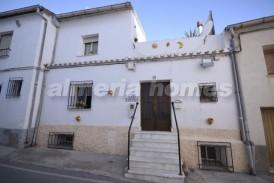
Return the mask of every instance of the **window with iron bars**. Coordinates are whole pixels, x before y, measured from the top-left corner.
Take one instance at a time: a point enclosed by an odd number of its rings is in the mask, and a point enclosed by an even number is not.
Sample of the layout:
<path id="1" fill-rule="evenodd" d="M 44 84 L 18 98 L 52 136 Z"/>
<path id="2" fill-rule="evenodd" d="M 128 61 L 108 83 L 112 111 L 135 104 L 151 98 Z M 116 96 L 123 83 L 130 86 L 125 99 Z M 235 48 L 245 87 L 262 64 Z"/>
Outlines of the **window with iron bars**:
<path id="1" fill-rule="evenodd" d="M 69 93 L 68 102 L 68 109 L 89 109 L 91 108 L 92 92 L 92 81 L 79 81 L 75 82 L 75 81 L 70 83 Z"/>
<path id="2" fill-rule="evenodd" d="M 9 79 L 9 81 L 7 91 L 6 97 L 19 97 L 20 95 L 22 86 L 23 80 L 22 78 L 13 78 Z"/>
<path id="3" fill-rule="evenodd" d="M 200 98 L 200 102 L 217 102 L 218 100 L 217 90 L 216 87 L 216 83 L 201 83 L 200 85 L 199 83 Z"/>
<path id="4" fill-rule="evenodd" d="M 234 171 L 233 160 L 231 143 L 227 142 L 214 142 L 198 141 L 197 144 L 198 150 L 198 154 L 199 168 L 201 169 L 214 170 L 225 171 L 229 171 L 233 172 Z"/>
<path id="5" fill-rule="evenodd" d="M 73 147 L 74 133 L 70 132 L 49 132 L 48 145 L 49 148 L 66 149 L 73 149 Z"/>

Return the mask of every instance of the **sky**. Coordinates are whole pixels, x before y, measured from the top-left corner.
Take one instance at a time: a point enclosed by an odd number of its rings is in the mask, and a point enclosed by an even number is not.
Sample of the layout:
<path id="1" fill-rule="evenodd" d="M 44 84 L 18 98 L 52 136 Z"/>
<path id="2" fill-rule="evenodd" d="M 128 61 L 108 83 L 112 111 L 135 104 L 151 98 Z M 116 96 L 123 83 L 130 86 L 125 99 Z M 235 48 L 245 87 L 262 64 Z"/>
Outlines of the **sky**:
<path id="1" fill-rule="evenodd" d="M 231 24 L 258 18 L 274 15 L 274 0 L 197 0 L 193 1 L 189 0 L 130 0 L 139 17 L 143 25 L 148 40 L 155 40 L 168 39 L 182 37 L 185 35 L 185 31 L 196 28 L 196 24 L 198 20 L 205 22 L 209 12 L 212 9 L 216 33 L 222 32 L 226 26 Z M 39 4 L 47 8 L 55 13 L 60 13 L 107 5 L 124 2 L 128 0 L 1 0 L 0 7 L 0 12 L 32 5 Z"/>

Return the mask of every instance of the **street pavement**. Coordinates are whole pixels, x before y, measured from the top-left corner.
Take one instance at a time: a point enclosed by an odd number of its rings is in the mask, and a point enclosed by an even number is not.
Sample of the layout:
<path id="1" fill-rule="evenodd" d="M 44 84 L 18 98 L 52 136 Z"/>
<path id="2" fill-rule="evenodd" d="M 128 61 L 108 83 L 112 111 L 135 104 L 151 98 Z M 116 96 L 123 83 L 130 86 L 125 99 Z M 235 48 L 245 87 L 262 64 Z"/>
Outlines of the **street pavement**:
<path id="1" fill-rule="evenodd" d="M 0 182 L 3 183 L 76 183 L 74 182 L 81 183 L 125 183 L 129 181 L 125 181 L 111 177 L 104 176 L 87 173 L 71 171 L 60 170 L 51 168 L 40 167 L 40 166 L 29 165 L 18 163 L 0 163 Z"/>

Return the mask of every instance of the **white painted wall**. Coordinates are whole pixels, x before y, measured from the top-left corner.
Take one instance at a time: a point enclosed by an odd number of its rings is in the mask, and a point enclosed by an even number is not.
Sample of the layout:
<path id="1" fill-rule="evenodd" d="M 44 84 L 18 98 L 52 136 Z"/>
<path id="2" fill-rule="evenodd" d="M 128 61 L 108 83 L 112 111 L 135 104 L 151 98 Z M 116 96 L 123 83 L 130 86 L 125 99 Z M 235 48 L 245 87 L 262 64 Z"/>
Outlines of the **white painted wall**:
<path id="1" fill-rule="evenodd" d="M 268 75 L 267 73 L 263 50 L 263 46 L 268 45 L 274 44 L 274 28 L 269 30 L 265 30 L 242 34 L 240 37 L 241 39 L 241 43 L 242 51 L 238 53 L 237 57 L 239 65 L 240 73 L 243 89 L 243 94 L 246 107 L 247 118 L 250 130 L 252 142 L 253 140 L 256 145 L 265 145 L 265 139 L 262 119 L 261 114 L 260 107 L 269 107 L 274 106 L 274 99 L 273 95 L 274 91 L 274 75 Z"/>
<path id="2" fill-rule="evenodd" d="M 66 79 L 73 81 L 93 80 L 94 85 L 101 83 L 111 84 L 113 82 L 119 82 L 123 79 L 126 79 L 127 83 L 131 83 L 149 80 L 155 75 L 157 80 L 170 80 L 177 83 L 193 83 L 197 85 L 204 82 L 216 82 L 218 85 L 224 82 L 232 84 L 232 79 L 230 62 L 229 57 L 221 56 L 219 61 L 215 63 L 214 67 L 206 69 L 200 68 L 200 59 L 189 59 L 185 60 L 144 63 L 138 63 L 135 71 L 129 71 L 124 64 L 85 67 L 64 69 L 51 70 L 48 74 L 47 79 L 47 89 L 54 83 L 65 84 Z M 129 103 L 125 102 L 125 97 L 111 96 L 99 97 L 93 96 L 92 103 L 92 108 L 89 110 L 67 110 L 68 97 L 50 97 L 45 94 L 41 123 L 44 124 L 60 125 L 58 124 L 83 125 L 96 125 L 103 126 L 107 125 L 124 126 L 128 126 L 130 122 L 128 111 L 128 107 Z M 234 95 L 227 98 L 219 98 L 218 103 L 200 103 L 199 97 L 192 97 L 182 98 L 183 102 L 183 109 L 178 109 L 177 112 L 180 127 L 195 128 L 209 128 L 232 129 L 238 129 L 237 112 Z M 135 126 L 140 126 L 140 106 L 136 115 Z M 206 119 L 212 116 L 216 122 L 211 126 L 207 126 Z M 80 124 L 75 121 L 75 117 L 81 115 L 81 122 Z"/>
<path id="3" fill-rule="evenodd" d="M 11 50 L 9 56 L 0 58 L 0 70 L 13 68 L 16 70 L 10 71 L 0 71 L 0 82 L 2 85 L 2 90 L 0 96 L 0 103 L 4 105 L 0 105 L 0 128 L 19 129 L 26 129 L 28 125 L 32 103 L 32 99 L 34 88 L 35 74 L 37 71 L 31 68 L 20 71 L 15 69 L 22 67 L 38 66 L 39 57 L 42 40 L 44 21 L 38 14 L 33 13 L 4 19 L 0 19 L 0 32 L 13 31 L 13 35 L 11 43 Z M 42 59 L 42 63 L 47 63 L 51 61 L 56 28 L 52 25 L 51 17 L 44 15 L 48 18 L 47 31 L 45 45 Z M 13 77 L 23 77 L 23 82 L 20 97 L 14 98 L 6 98 L 6 95 L 9 79 Z M 39 99 L 41 85 L 41 78 L 38 84 L 37 97 Z M 36 101 L 34 108 L 34 114 L 37 113 L 38 102 Z M 21 27 L 16 26 L 15 20 L 19 20 Z"/>
<path id="4" fill-rule="evenodd" d="M 34 62 L 38 59 L 40 44 L 41 39 L 40 38 L 42 30 L 42 26 L 43 20 L 36 14 L 28 14 L 20 16 L 12 17 L 0 20 L 0 32 L 13 31 L 13 35 L 10 49 L 11 49 L 9 57 L 0 57 L 0 69 L 5 69 L 9 68 L 20 67 L 33 66 Z M 16 27 L 16 20 L 19 20 L 21 25 L 20 27 Z"/>
<path id="5" fill-rule="evenodd" d="M 61 22 L 59 34 L 57 42 L 57 47 L 56 52 L 55 63 L 74 62 L 81 61 L 102 59 L 111 58 L 118 58 L 123 57 L 126 55 L 132 55 L 133 49 L 133 42 L 134 42 L 131 11 L 127 10 L 128 11 L 121 11 L 113 13 L 105 14 L 98 16 L 94 16 L 78 18 Z M 99 43 L 98 54 L 90 56 L 84 56 L 84 47 L 83 43 L 82 36 L 88 35 L 92 35 L 95 34 L 99 34 Z"/>
<path id="6" fill-rule="evenodd" d="M 0 82 L 2 85 L 2 90 L 0 94 L 0 117 L 0 128 L 17 129 L 24 129 L 26 128 L 25 124 L 26 120 L 27 105 L 29 98 L 31 82 L 33 76 L 33 72 L 30 70 L 25 70 L 27 71 L 22 71 L 4 72 L 0 73 Z M 23 80 L 20 97 L 12 98 L 6 98 L 6 94 L 8 85 L 9 78 L 11 78 L 12 77 L 23 77 Z"/>
<path id="7" fill-rule="evenodd" d="M 226 46 L 225 41 L 224 34 L 219 34 L 217 35 L 208 35 L 207 37 L 197 36 L 199 37 L 185 38 L 181 38 L 165 40 L 160 40 L 150 41 L 146 42 L 136 43 L 136 54 L 142 56 L 160 55 L 164 54 L 185 53 L 193 53 L 209 51 L 214 51 L 223 49 L 227 49 Z M 153 44 L 157 45 L 157 48 L 153 48 L 152 46 Z M 178 44 L 181 44 L 182 42 L 182 47 Z M 169 42 L 169 46 L 167 45 Z"/>

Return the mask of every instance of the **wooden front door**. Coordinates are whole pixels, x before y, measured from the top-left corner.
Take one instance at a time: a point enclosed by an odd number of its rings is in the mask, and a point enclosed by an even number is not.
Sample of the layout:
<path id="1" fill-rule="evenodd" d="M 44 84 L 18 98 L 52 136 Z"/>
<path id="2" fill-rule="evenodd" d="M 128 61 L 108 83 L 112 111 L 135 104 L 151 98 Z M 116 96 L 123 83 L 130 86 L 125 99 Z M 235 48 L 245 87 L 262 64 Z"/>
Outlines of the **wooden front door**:
<path id="1" fill-rule="evenodd" d="M 271 168 L 272 167 L 274 167 L 274 108 L 263 108 L 261 109 L 262 115 L 263 123 L 265 134 L 266 143 L 268 156 Z"/>
<path id="2" fill-rule="evenodd" d="M 171 131 L 171 110 L 170 87 L 170 82 L 169 81 L 167 82 L 159 82 L 145 83 L 141 83 L 141 124 L 142 130 L 149 131 Z"/>

